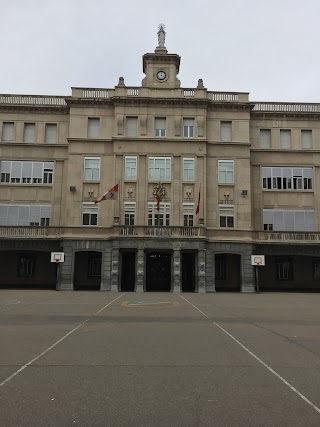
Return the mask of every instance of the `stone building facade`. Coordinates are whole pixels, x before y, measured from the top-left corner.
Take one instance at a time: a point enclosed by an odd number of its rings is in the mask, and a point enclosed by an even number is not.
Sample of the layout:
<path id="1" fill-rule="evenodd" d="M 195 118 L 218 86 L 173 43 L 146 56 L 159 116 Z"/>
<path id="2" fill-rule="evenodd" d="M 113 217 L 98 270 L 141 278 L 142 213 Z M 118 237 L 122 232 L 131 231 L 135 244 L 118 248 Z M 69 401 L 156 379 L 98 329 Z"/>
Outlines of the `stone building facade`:
<path id="1" fill-rule="evenodd" d="M 143 71 L 145 76 L 140 87 L 127 86 L 123 77 L 114 88 L 72 88 L 71 96 L 0 95 L 0 231 L 1 269 L 0 286 L 17 287 L 49 287 L 63 290 L 90 289 L 109 291 L 175 291 L 198 292 L 233 291 L 251 292 L 255 291 L 255 272 L 250 260 L 253 254 L 266 255 L 266 266 L 259 268 L 260 289 L 318 290 L 320 286 L 319 222 L 318 217 L 320 198 L 316 196 L 320 185 L 320 104 L 250 102 L 248 93 L 209 91 L 200 78 L 194 88 L 182 88 L 179 80 L 180 56 L 167 52 L 162 33 L 159 42 L 154 52 L 143 54 Z M 118 183 L 116 198 L 94 203 L 98 198 Z M 50 262 L 51 252 L 63 252 L 66 260 L 58 265 Z"/>

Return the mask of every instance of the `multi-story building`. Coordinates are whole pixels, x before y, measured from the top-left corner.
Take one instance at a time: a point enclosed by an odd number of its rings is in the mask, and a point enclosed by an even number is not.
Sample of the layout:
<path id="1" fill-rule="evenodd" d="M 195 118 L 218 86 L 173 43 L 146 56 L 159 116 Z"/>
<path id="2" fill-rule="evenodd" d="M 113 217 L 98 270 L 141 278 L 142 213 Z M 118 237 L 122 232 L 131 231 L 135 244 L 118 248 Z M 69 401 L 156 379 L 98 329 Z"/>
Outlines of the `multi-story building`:
<path id="1" fill-rule="evenodd" d="M 251 254 L 266 255 L 266 265 L 259 268 L 260 289 L 320 289 L 319 207 L 320 175 L 320 104 L 250 102 L 248 93 L 208 91 L 200 78 L 195 88 L 182 88 L 178 79 L 180 56 L 166 52 L 164 40 L 165 32 L 161 27 L 158 33 L 159 44 L 154 53 L 143 54 L 143 70 L 145 76 L 140 87 L 127 86 L 121 76 L 115 88 L 72 88 L 72 96 L 0 95 L 0 201 L 1 267 L 0 284 L 4 286 L 44 286 L 67 290 L 78 289 L 96 289 L 116 291 L 183 291 L 212 292 L 220 290 L 255 291 L 255 275 L 251 260 Z M 97 198 L 118 184 L 117 198 L 95 203 Z M 65 261 L 57 266 L 49 261 L 51 252 L 64 252 Z"/>

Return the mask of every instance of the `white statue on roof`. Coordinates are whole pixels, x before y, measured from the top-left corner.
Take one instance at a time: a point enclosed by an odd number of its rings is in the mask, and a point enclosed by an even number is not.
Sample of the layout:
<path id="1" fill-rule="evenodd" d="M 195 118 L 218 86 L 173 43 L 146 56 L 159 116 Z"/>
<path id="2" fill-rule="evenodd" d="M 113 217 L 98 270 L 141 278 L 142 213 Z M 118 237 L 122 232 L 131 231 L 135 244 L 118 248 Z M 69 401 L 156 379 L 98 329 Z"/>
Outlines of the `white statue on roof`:
<path id="1" fill-rule="evenodd" d="M 165 26 L 164 24 L 160 24 L 158 28 L 158 47 L 160 47 L 164 48 L 165 46 L 165 36 L 166 38 Z"/>

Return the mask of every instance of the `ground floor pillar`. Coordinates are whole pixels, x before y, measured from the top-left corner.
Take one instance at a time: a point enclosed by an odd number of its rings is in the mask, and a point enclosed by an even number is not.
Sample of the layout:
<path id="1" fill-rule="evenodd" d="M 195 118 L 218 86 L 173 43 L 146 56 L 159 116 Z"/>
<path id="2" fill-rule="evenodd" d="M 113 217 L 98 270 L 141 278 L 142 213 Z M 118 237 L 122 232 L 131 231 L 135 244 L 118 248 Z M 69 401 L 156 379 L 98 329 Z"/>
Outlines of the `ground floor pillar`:
<path id="1" fill-rule="evenodd" d="M 204 249 L 199 249 L 198 254 L 198 281 L 198 293 L 205 293 L 206 291 L 206 250 Z"/>
<path id="2" fill-rule="evenodd" d="M 181 292 L 181 253 L 180 248 L 178 249 L 174 249 L 173 258 L 173 291 L 176 292 Z"/>
<path id="3" fill-rule="evenodd" d="M 144 284 L 145 264 L 145 258 L 144 249 L 142 248 L 138 248 L 137 253 L 137 259 L 136 278 L 136 292 L 143 292 L 144 290 Z"/>

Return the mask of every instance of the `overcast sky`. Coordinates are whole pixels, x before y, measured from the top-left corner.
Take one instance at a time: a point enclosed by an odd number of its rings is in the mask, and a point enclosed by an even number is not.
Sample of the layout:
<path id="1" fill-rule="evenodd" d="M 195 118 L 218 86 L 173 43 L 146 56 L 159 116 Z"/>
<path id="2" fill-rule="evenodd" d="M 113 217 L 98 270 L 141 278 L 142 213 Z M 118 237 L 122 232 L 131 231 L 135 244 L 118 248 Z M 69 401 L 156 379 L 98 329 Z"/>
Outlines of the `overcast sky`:
<path id="1" fill-rule="evenodd" d="M 0 93 L 71 95 L 71 87 L 113 87 L 117 84 L 119 76 L 123 76 L 127 86 L 140 86 L 143 77 L 142 66 L 142 54 L 153 51 L 157 45 L 157 32 L 159 23 L 164 23 L 166 28 L 166 46 L 169 52 L 182 56 L 179 77 L 182 87 L 188 88 L 195 87 L 199 78 L 203 78 L 205 87 L 212 91 L 239 91 L 250 92 L 251 101 L 275 101 L 320 102 L 320 0 L 312 0 L 117 0 L 0 0 L 0 42 L 1 48 L 0 71 Z"/>

